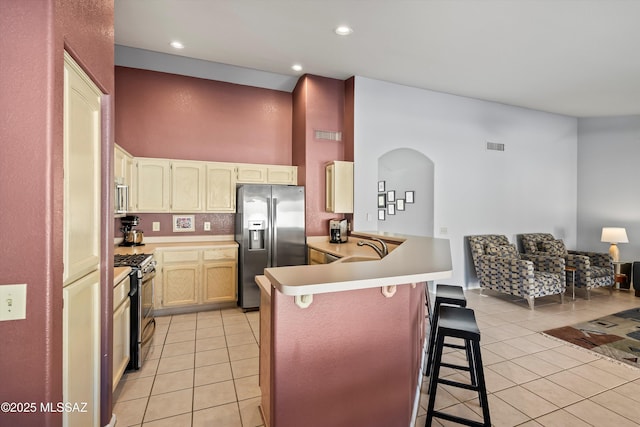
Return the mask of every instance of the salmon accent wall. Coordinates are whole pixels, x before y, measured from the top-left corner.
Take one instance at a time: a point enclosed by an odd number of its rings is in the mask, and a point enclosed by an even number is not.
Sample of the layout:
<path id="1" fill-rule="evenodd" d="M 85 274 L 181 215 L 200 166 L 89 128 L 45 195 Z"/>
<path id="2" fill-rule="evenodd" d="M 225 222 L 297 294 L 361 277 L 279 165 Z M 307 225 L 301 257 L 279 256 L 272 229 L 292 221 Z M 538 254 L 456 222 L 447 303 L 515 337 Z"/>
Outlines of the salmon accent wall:
<path id="1" fill-rule="evenodd" d="M 62 261 L 63 211 L 62 207 L 63 169 L 63 53 L 65 46 L 106 94 L 113 93 L 114 40 L 113 35 L 113 0 L 44 0 L 36 2 L 2 2 L 0 17 L 0 49 L 2 53 L 2 77 L 0 81 L 0 111 L 6 112 L 0 121 L 0 140 L 9 142 L 0 144 L 0 197 L 3 201 L 0 220 L 5 225 L 0 232 L 0 284 L 27 283 L 26 320 L 0 322 L 0 335 L 3 340 L 0 350 L 0 402 L 62 402 Z M 112 134 L 110 126 L 113 108 L 107 96 L 104 113 L 103 155 L 107 154 L 103 171 L 105 208 L 101 233 L 104 244 L 113 233 L 110 213 L 110 159 L 108 155 L 112 150 Z M 0 413 L 0 426 L 55 427 L 62 425 L 62 414 L 37 411 L 33 413 Z M 101 426 L 107 424 L 111 416 L 111 391 L 103 394 Z M 103 292 L 112 273 L 107 267 L 100 272 Z M 111 351 L 107 340 L 103 340 L 103 354 Z M 103 298 L 103 314 L 107 311 L 110 298 Z M 101 256 L 103 264 L 110 256 L 108 251 Z M 111 326 L 110 322 L 105 324 L 106 337 Z M 103 383 L 103 390 L 111 385 Z"/>
<path id="2" fill-rule="evenodd" d="M 294 114 L 293 133 L 294 137 L 293 144 L 296 162 L 304 162 L 304 167 L 298 170 L 299 182 L 304 182 L 306 189 L 306 233 L 311 236 L 328 235 L 328 223 L 329 219 L 343 216 L 325 212 L 325 164 L 334 160 L 345 160 L 345 141 L 316 140 L 315 135 L 315 130 L 336 131 L 344 132 L 344 115 L 345 83 L 339 80 L 309 75 L 305 75 L 300 79 L 293 92 Z"/>
<path id="3" fill-rule="evenodd" d="M 115 70 L 115 80 L 116 142 L 134 156 L 176 159 L 292 165 L 291 141 L 292 123 L 291 93 L 172 74 L 117 66 Z"/>

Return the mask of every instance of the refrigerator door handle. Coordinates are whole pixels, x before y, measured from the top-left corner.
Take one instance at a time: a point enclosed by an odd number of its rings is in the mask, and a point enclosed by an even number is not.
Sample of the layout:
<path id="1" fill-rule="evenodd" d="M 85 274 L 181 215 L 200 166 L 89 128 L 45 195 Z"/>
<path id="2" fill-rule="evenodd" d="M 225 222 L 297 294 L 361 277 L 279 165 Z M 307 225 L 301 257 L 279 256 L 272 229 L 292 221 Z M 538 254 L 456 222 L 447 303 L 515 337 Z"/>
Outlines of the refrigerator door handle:
<path id="1" fill-rule="evenodd" d="M 273 234 L 273 219 L 271 215 L 272 209 L 272 199 L 267 197 L 267 217 L 268 217 L 266 230 L 267 238 L 266 246 L 267 252 L 267 257 L 266 268 L 272 267 L 272 253 L 274 237 Z"/>
<path id="2" fill-rule="evenodd" d="M 272 234 L 271 245 L 272 243 L 272 257 L 270 258 L 272 261 L 272 265 L 278 267 L 277 244 L 277 238 L 278 240 L 277 232 L 278 228 L 277 219 L 277 208 L 278 198 L 272 198 L 271 208 Z"/>

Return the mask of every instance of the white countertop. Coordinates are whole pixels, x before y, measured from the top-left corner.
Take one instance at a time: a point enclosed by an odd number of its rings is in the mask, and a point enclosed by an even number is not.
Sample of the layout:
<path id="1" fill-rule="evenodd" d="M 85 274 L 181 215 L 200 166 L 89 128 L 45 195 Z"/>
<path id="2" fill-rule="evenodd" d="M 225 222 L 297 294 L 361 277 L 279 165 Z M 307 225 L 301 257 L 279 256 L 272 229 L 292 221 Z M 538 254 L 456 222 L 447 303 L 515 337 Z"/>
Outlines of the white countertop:
<path id="1" fill-rule="evenodd" d="M 452 274 L 452 267 L 449 240 L 428 237 L 388 235 L 381 233 L 356 233 L 362 235 L 379 236 L 385 239 L 389 238 L 402 243 L 383 259 L 357 262 L 339 262 L 327 264 L 269 268 L 265 269 L 265 274 L 273 287 L 285 295 L 298 296 L 414 283 L 449 278 Z M 375 254 L 372 250 L 370 256 Z"/>

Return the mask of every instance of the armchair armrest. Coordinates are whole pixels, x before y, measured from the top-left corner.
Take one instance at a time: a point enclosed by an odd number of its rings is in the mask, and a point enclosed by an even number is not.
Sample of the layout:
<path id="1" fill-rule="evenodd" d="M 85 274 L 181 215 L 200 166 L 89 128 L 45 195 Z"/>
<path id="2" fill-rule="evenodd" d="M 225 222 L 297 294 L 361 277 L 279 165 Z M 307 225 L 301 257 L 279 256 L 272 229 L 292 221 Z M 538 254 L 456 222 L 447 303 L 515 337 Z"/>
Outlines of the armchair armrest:
<path id="1" fill-rule="evenodd" d="M 525 279 L 533 279 L 534 275 L 534 266 L 532 261 L 515 258 L 508 258 L 491 255 L 481 255 L 478 260 L 481 272 L 489 272 L 506 282 L 512 282 L 515 275 L 516 276 L 521 276 Z"/>
<path id="2" fill-rule="evenodd" d="M 565 264 L 565 259 L 561 257 L 548 255 L 521 254 L 521 258 L 524 260 L 528 260 L 533 262 L 535 270 L 551 273 L 558 274 L 564 274 Z"/>
<path id="3" fill-rule="evenodd" d="M 589 260 L 591 265 L 599 267 L 609 268 L 613 269 L 613 265 L 611 256 L 607 253 L 603 253 L 587 251 L 569 251 L 569 253 L 574 255 L 587 257 Z"/>

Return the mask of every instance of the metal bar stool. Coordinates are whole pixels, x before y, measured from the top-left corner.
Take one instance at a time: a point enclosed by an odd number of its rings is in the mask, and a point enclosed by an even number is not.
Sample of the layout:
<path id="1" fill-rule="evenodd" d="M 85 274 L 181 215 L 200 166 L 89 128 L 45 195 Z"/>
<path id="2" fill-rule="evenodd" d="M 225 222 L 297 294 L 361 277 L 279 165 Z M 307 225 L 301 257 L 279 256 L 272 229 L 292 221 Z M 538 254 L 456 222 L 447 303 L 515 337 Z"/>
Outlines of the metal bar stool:
<path id="1" fill-rule="evenodd" d="M 491 425 L 487 394 L 482 362 L 480 348 L 480 333 L 473 310 L 466 308 L 450 306 L 441 306 L 436 331 L 435 354 L 433 364 L 433 370 L 429 386 L 429 401 L 425 426 L 431 426 L 434 417 L 470 426 L 481 426 L 490 427 Z M 438 384 L 443 384 L 455 387 L 476 391 L 478 395 L 483 417 L 483 422 L 476 421 L 434 410 L 437 388 Z M 469 366 L 463 366 L 442 362 L 442 355 L 446 337 L 452 337 L 465 340 Z M 446 379 L 439 377 L 441 366 L 470 372 L 471 385 Z"/>
<path id="2" fill-rule="evenodd" d="M 430 332 L 428 350 L 428 357 L 424 375 L 429 376 L 431 371 L 433 361 L 436 326 L 437 326 L 440 307 L 442 304 L 462 307 L 466 307 L 467 302 L 464 293 L 463 288 L 460 286 L 441 284 L 437 284 L 435 296 L 434 307 L 430 320 Z M 448 347 L 461 349 L 469 346 L 461 346 L 453 344 L 444 344 Z"/>

